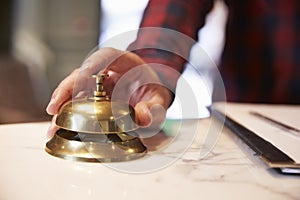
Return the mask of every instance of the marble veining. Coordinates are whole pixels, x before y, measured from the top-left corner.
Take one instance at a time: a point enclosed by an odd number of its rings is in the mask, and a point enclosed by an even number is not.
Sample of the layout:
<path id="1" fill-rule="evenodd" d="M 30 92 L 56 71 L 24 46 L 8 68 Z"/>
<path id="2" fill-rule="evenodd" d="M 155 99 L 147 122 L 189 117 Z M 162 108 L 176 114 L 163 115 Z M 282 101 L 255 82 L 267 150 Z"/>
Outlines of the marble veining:
<path id="1" fill-rule="evenodd" d="M 226 129 L 224 129 L 212 151 L 205 158 L 200 158 L 200 152 L 203 148 L 202 139 L 207 127 L 210 123 L 208 118 L 201 123 L 203 128 L 197 137 L 181 156 L 177 148 L 156 150 L 150 151 L 144 159 L 131 162 L 152 164 L 148 161 L 165 162 L 165 167 L 149 173 L 133 174 L 120 172 L 100 163 L 88 163 L 69 161 L 50 156 L 44 150 L 45 141 L 44 134 L 48 127 L 49 123 L 36 123 L 28 125 L 22 125 L 0 126 L 0 161 L 1 165 L 0 176 L 0 200 L 39 199 L 51 200 L 70 199 L 75 200 L 84 199 L 91 200 L 99 198 L 117 200 L 121 199 L 128 200 L 141 200 L 166 199 L 179 200 L 186 199 L 190 200 L 207 199 L 240 199 L 251 200 L 256 199 L 295 200 L 300 199 L 300 176 L 285 176 L 269 169 L 231 133 Z"/>

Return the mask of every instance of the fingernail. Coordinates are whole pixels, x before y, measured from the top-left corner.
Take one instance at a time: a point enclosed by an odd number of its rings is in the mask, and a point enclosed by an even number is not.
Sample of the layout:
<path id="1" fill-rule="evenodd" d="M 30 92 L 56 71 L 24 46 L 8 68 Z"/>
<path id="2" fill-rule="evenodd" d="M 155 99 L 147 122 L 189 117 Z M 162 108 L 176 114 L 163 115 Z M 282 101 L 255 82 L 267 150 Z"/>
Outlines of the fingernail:
<path id="1" fill-rule="evenodd" d="M 46 110 L 48 114 L 55 114 L 53 112 L 53 108 L 56 100 L 53 96 L 53 98 L 51 98 L 50 102 L 49 102 L 47 107 Z"/>
<path id="2" fill-rule="evenodd" d="M 46 112 L 51 115 L 53 114 L 52 111 L 53 104 L 49 103 L 46 109 Z"/>

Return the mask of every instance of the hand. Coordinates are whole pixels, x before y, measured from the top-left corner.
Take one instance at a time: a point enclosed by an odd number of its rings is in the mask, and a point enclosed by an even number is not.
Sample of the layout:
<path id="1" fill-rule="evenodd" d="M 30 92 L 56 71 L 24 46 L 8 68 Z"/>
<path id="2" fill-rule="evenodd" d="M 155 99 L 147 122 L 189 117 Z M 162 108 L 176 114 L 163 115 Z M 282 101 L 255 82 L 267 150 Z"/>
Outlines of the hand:
<path id="1" fill-rule="evenodd" d="M 172 100 L 172 92 L 161 84 L 157 75 L 140 57 L 133 53 L 110 48 L 102 48 L 97 51 L 87 58 L 81 68 L 76 69 L 67 77 L 63 80 L 55 90 L 49 103 L 46 110 L 49 115 L 54 115 L 51 126 L 48 131 L 48 136 L 52 137 L 58 128 L 55 124 L 55 118 L 58 113 L 61 106 L 67 101 L 72 99 L 72 97 L 85 96 L 89 92 L 92 85 L 95 85 L 95 81 L 90 78 L 92 74 L 105 73 L 110 76 L 105 80 L 104 85 L 105 90 L 111 95 L 116 98 L 123 98 L 130 95 L 129 102 L 135 109 L 136 117 L 136 123 L 141 126 L 146 127 L 156 126 L 162 122 L 165 118 L 166 110 L 169 106 Z"/>

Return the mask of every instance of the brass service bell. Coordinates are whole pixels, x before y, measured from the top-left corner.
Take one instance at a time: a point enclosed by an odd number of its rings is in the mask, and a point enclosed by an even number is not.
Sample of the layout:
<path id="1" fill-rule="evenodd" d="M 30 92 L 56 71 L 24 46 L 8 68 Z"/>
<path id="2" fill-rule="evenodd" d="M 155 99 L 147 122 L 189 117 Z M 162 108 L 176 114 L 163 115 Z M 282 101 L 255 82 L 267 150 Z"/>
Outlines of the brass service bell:
<path id="1" fill-rule="evenodd" d="M 70 160 L 84 161 L 89 162 L 118 162 L 131 160 L 139 158 L 145 155 L 147 150 L 143 143 L 135 132 L 138 128 L 134 121 L 135 117 L 134 109 L 129 105 L 123 102 L 115 101 L 111 101 L 110 97 L 106 95 L 103 85 L 103 80 L 109 76 L 105 74 L 93 75 L 96 80 L 96 89 L 93 94 L 93 96 L 75 99 L 64 104 L 60 110 L 56 120 L 56 125 L 60 127 L 52 139 L 47 142 L 45 149 L 48 153 L 54 156 Z"/>

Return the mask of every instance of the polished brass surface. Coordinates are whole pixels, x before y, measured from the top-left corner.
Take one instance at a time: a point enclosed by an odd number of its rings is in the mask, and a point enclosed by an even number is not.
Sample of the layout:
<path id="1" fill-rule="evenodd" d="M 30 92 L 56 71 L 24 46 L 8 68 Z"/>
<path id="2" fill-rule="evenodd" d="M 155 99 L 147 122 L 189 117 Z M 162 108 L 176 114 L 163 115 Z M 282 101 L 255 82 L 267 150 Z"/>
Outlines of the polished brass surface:
<path id="1" fill-rule="evenodd" d="M 111 102 L 110 98 L 107 96 L 105 91 L 103 87 L 103 80 L 109 76 L 101 73 L 101 75 L 95 75 L 92 77 L 96 78 L 96 91 L 94 91 L 94 96 L 79 99 L 75 99 L 65 104 L 61 109 L 57 117 L 56 124 L 64 129 L 73 131 L 77 132 L 81 132 L 97 134 L 114 134 L 120 132 L 129 132 L 133 131 L 138 128 L 134 121 L 135 117 L 134 113 L 134 109 L 129 105 L 122 102 Z"/>
<path id="2" fill-rule="evenodd" d="M 84 98 L 80 99 L 77 99 L 69 102 L 63 106 L 56 120 L 56 124 L 62 128 L 68 130 L 79 132 L 91 133 L 96 134 L 112 134 L 120 132 L 128 132 L 133 131 L 138 128 L 134 121 L 134 109 L 130 106 L 121 102 L 112 102 L 108 100 L 96 100 L 89 98 Z"/>
<path id="3" fill-rule="evenodd" d="M 103 79 L 107 78 L 107 75 L 92 76 L 96 78 L 96 91 L 93 92 L 94 96 L 76 99 L 68 102 L 62 106 L 56 119 L 56 123 L 60 128 L 51 140 L 46 143 L 46 151 L 50 154 L 62 158 L 71 160 L 93 162 L 116 162 L 132 160 L 144 156 L 147 150 L 141 141 L 134 132 L 138 127 L 134 122 L 135 116 L 134 109 L 128 104 L 121 102 L 112 101 L 106 94 L 103 87 Z"/>
<path id="4" fill-rule="evenodd" d="M 129 135 L 122 133 L 117 134 L 99 135 L 80 133 L 70 131 L 61 129 L 56 132 L 56 133 L 52 139 L 46 143 L 46 151 L 50 154 L 54 156 L 69 160 L 81 161 L 90 162 L 119 162 L 132 160 L 137 159 L 142 157 L 146 154 L 147 150 L 139 138 Z"/>
<path id="5" fill-rule="evenodd" d="M 104 74 L 100 74 L 102 75 L 93 75 L 92 77 L 96 79 L 96 91 L 94 91 L 94 97 L 105 97 L 106 95 L 106 91 L 104 91 L 103 82 L 104 79 L 108 77 L 108 75 Z"/>

